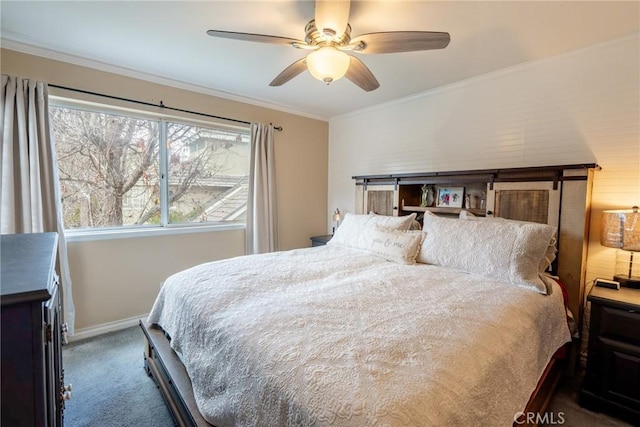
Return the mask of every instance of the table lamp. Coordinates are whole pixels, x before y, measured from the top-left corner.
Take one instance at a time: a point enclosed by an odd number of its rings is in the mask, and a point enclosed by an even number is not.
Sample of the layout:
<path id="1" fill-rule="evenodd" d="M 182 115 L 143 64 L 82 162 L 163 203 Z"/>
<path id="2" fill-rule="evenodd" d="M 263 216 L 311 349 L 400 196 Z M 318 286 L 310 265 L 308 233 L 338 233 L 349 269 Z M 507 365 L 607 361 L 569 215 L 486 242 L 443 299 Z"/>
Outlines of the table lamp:
<path id="1" fill-rule="evenodd" d="M 620 286 L 635 288 L 640 288 L 640 252 L 640 218 L 640 214 L 638 206 L 633 206 L 632 210 L 616 210 L 604 211 L 602 215 L 601 232 L 600 241 L 602 246 L 617 248 L 616 255 L 616 261 L 613 280 L 620 282 Z"/>
<path id="2" fill-rule="evenodd" d="M 341 220 L 341 213 L 338 208 L 334 213 L 332 218 L 336 225 L 333 230 L 335 233 L 335 230 L 339 227 Z"/>

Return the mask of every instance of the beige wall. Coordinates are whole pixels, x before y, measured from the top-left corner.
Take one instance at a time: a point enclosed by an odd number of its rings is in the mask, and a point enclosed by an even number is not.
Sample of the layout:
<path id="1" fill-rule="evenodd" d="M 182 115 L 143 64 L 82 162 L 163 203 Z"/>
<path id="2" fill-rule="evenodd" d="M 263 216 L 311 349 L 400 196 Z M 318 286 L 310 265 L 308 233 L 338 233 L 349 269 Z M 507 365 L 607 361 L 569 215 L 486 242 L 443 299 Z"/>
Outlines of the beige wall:
<path id="1" fill-rule="evenodd" d="M 1 49 L 0 63 L 1 73 L 38 79 L 53 84 L 153 103 L 162 102 L 168 106 L 251 122 L 272 123 L 285 129 L 275 134 L 278 196 L 279 232 L 281 250 L 309 246 L 311 235 L 325 234 L 328 212 L 327 197 L 328 126 L 326 122 L 266 108 L 149 82 L 125 76 L 9 50 Z M 114 322 L 148 312 L 157 293 L 159 284 L 167 275 L 201 262 L 244 254 L 244 231 L 232 231 L 148 237 L 73 242 L 69 244 L 70 265 L 76 308 L 76 330 L 93 327 L 109 322 Z M 51 90 L 52 93 L 69 96 L 74 93 Z"/>
<path id="2" fill-rule="evenodd" d="M 144 237 L 71 242 L 67 244 L 73 285 L 73 294 L 76 311 L 76 328 L 81 329 L 129 318 L 147 313 L 152 306 L 161 284 L 165 278 L 176 272 L 197 264 L 244 254 L 244 230 L 227 231 Z"/>

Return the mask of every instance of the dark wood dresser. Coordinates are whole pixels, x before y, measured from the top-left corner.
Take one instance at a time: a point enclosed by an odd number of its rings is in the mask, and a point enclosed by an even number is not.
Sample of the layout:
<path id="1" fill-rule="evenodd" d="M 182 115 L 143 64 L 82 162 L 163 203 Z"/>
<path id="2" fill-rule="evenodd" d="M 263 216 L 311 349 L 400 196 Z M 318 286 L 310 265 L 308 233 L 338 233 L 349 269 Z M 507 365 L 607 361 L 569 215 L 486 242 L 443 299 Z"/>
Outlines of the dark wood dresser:
<path id="1" fill-rule="evenodd" d="M 61 307 L 57 276 L 55 270 L 58 238 L 56 233 L 33 233 L 33 234 L 0 235 L 1 245 L 1 350 L 1 425 L 14 427 L 21 426 L 62 426 L 64 401 L 70 397 L 70 386 L 64 387 L 61 348 Z"/>
<path id="2" fill-rule="evenodd" d="M 591 304 L 587 365 L 583 387 L 580 391 L 579 400 L 581 405 L 593 410 L 606 412 L 623 419 L 635 425 L 640 425 L 640 290 L 622 287 L 618 290 L 594 287 L 588 297 Z"/>

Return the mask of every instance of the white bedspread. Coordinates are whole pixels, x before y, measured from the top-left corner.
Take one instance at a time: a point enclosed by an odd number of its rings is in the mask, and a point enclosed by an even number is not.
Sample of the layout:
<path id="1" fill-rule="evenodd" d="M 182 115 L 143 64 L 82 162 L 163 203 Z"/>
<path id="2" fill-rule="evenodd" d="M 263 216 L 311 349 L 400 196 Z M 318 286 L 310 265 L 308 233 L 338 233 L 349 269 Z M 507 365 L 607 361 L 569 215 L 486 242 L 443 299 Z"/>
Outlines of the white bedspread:
<path id="1" fill-rule="evenodd" d="M 148 319 L 160 325 L 172 336 L 171 346 L 179 353 L 192 380 L 196 401 L 205 419 L 217 426 L 511 426 L 515 413 L 522 410 L 553 353 L 570 338 L 559 287 L 549 296 L 478 276 L 423 264 L 408 266 L 385 261 L 357 250 L 334 245 L 237 258 L 204 264 L 179 273 L 166 280 Z"/>

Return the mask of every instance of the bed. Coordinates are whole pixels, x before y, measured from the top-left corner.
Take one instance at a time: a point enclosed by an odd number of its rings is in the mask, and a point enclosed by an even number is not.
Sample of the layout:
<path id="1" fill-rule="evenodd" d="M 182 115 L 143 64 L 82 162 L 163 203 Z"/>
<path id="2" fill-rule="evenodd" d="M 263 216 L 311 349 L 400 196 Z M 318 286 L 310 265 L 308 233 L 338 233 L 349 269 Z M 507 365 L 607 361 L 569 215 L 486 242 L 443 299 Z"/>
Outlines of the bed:
<path id="1" fill-rule="evenodd" d="M 543 409 L 562 369 L 558 351 L 571 340 L 562 290 L 556 280 L 544 273 L 555 256 L 555 228 L 546 225 L 503 220 L 458 220 L 425 215 L 423 231 L 408 231 L 414 218 L 348 214 L 329 245 L 325 246 L 235 258 L 203 264 L 176 274 L 166 280 L 146 322 L 141 323 L 147 339 L 145 366 L 149 374 L 156 380 L 178 425 L 253 426 L 380 426 L 504 425 L 521 424 L 527 412 Z"/>

